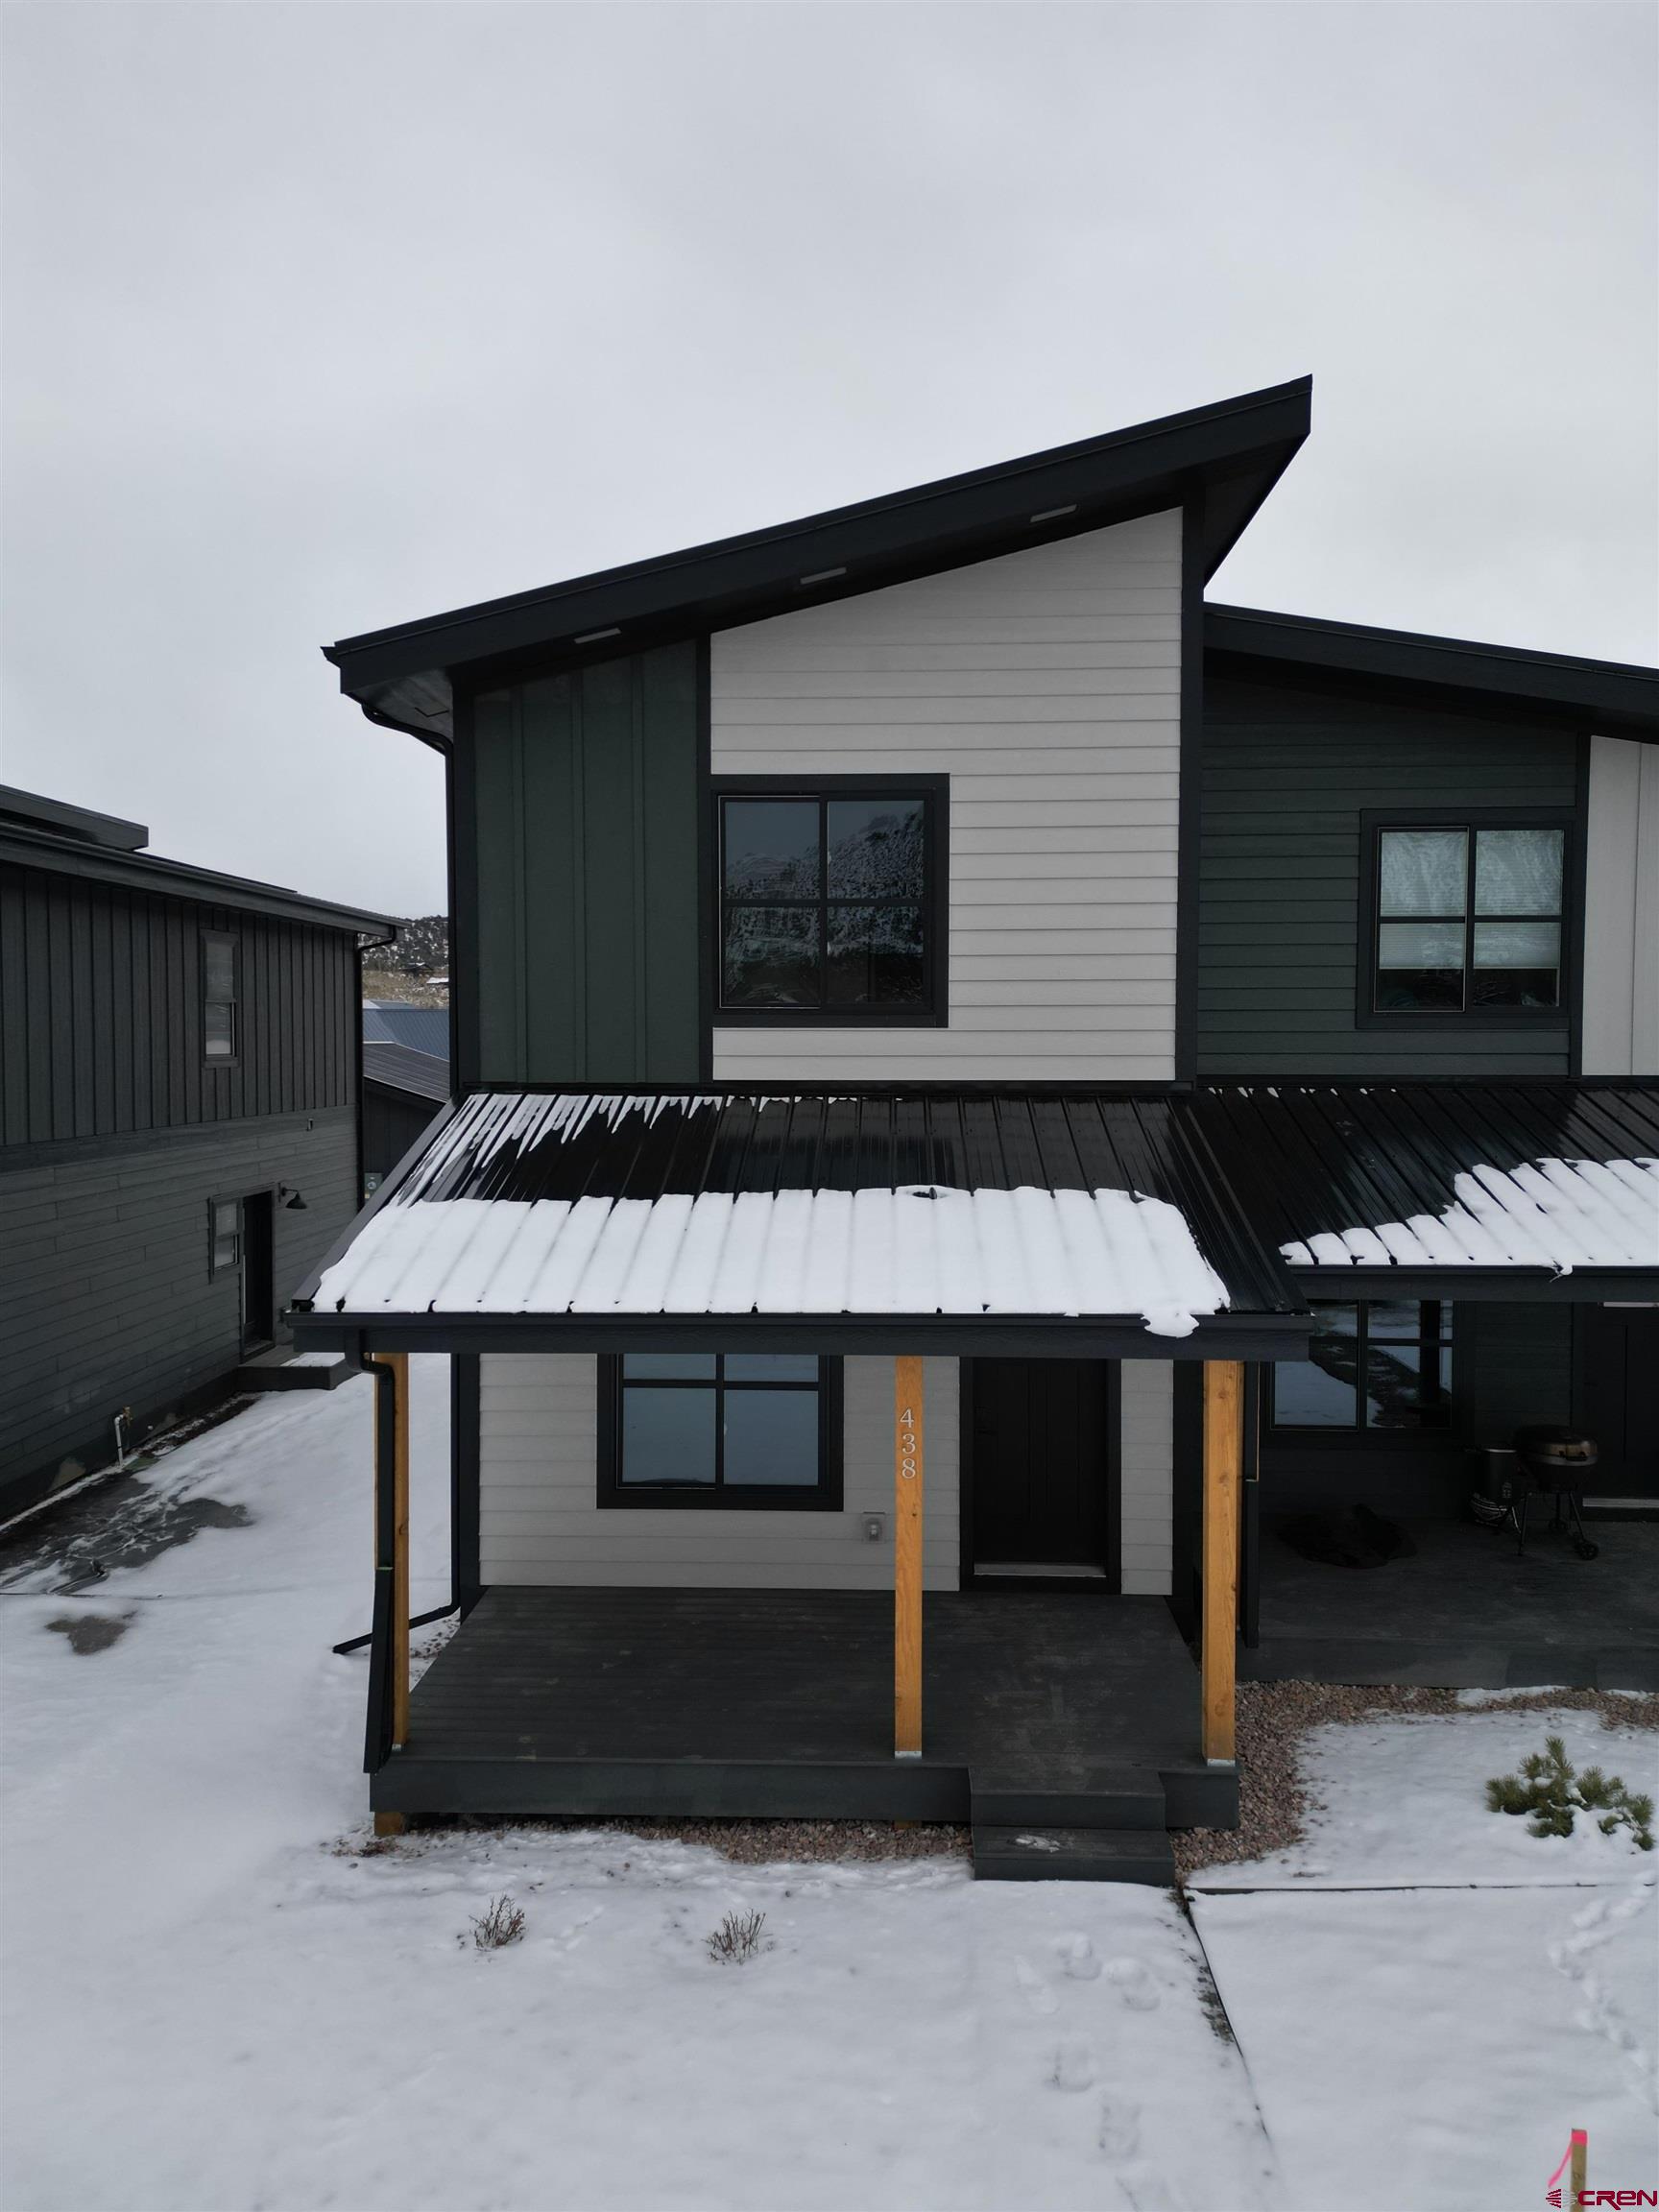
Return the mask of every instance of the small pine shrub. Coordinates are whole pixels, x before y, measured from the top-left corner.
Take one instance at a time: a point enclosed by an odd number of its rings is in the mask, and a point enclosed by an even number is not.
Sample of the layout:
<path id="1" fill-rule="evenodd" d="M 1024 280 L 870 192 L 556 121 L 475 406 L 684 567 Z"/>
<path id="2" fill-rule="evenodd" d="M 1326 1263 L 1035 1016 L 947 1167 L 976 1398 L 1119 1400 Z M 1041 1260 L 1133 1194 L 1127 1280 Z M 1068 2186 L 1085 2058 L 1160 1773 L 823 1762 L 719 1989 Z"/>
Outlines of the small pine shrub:
<path id="1" fill-rule="evenodd" d="M 746 1963 L 773 1945 L 763 1936 L 765 1913 L 757 1911 L 728 1912 L 720 1924 L 707 1938 L 707 1950 L 711 1960 L 723 1963 Z"/>
<path id="2" fill-rule="evenodd" d="M 472 1944 L 476 1952 L 486 1953 L 511 1944 L 522 1938 L 525 1923 L 524 1911 L 505 1895 L 492 1901 L 486 1911 L 470 1920 Z"/>
<path id="3" fill-rule="evenodd" d="M 1529 1832 L 1538 1837 L 1572 1835 L 1577 1815 L 1598 1815 L 1597 1826 L 1603 1835 L 1613 1835 L 1621 1826 L 1629 1828 L 1640 1850 L 1652 1851 L 1654 1805 L 1650 1796 L 1630 1794 L 1621 1777 L 1604 1775 L 1598 1767 L 1576 1773 L 1568 1759 L 1561 1737 L 1547 1737 L 1544 1754 L 1533 1753 L 1524 1761 L 1519 1774 L 1490 1779 L 1485 1787 L 1489 1810 L 1518 1816 L 1530 1815 Z"/>

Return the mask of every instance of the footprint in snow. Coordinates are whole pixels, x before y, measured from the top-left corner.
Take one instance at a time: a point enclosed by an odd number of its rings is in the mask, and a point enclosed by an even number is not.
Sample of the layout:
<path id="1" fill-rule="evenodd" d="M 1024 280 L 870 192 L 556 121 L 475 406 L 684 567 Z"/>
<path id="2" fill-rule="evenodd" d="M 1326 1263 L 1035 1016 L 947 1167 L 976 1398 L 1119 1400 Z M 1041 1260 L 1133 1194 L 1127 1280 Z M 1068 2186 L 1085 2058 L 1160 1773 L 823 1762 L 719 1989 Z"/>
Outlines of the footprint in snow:
<path id="1" fill-rule="evenodd" d="M 1061 2043 L 1054 2052 L 1049 2078 L 1055 2086 L 1068 2091 L 1084 2091 L 1093 2086 L 1096 2078 L 1096 2058 L 1092 2045 L 1086 2039 Z"/>
<path id="2" fill-rule="evenodd" d="M 1132 2009 L 1147 2011 L 1159 2008 L 1161 1998 L 1150 1972 L 1141 1960 L 1133 1958 L 1119 1958 L 1107 1962 L 1104 1972 L 1123 2004 Z"/>
<path id="3" fill-rule="evenodd" d="M 1099 1977 L 1102 1971 L 1101 1962 L 1087 1934 L 1078 1934 L 1063 1940 L 1061 1950 L 1065 1971 L 1069 1977 L 1078 1980 L 1092 1980 Z"/>
<path id="4" fill-rule="evenodd" d="M 1140 2151 L 1140 2107 L 1134 2101 L 1116 2091 L 1108 2090 L 1100 2100 L 1097 2126 L 1097 2142 L 1102 2152 L 1114 2159 L 1134 2157 Z"/>
<path id="5" fill-rule="evenodd" d="M 1045 2015 L 1051 2014 L 1057 2009 L 1059 1998 L 1026 1959 L 1018 1958 L 1015 1966 L 1016 1975 L 1028 2005 L 1034 2012 Z"/>

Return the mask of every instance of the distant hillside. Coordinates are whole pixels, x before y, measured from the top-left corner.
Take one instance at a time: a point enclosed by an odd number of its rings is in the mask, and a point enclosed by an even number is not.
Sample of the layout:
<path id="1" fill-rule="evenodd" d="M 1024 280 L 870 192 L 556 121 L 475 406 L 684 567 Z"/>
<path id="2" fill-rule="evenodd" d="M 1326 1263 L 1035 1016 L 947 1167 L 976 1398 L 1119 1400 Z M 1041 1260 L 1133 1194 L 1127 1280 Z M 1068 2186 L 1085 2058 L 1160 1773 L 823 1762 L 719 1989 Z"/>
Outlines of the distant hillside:
<path id="1" fill-rule="evenodd" d="M 395 946 L 375 948 L 365 956 L 364 995 L 367 999 L 441 1006 L 447 1004 L 448 952 L 448 919 L 442 914 L 398 919 L 399 941 Z"/>

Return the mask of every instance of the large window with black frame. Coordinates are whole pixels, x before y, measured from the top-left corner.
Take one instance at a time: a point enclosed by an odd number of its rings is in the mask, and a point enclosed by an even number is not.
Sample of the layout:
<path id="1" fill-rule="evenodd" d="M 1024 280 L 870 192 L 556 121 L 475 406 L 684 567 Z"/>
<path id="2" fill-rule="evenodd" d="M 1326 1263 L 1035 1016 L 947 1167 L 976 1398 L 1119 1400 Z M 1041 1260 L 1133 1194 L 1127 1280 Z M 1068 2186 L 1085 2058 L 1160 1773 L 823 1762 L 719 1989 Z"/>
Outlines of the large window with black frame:
<path id="1" fill-rule="evenodd" d="M 941 1005 L 943 949 L 935 924 L 941 797 L 935 790 L 874 781 L 863 787 L 723 789 L 716 802 L 721 902 L 718 1009 L 738 1016 L 855 1021 L 929 1020 Z"/>
<path id="2" fill-rule="evenodd" d="M 630 1353 L 608 1358 L 602 1378 L 601 1503 L 710 1506 L 840 1507 L 837 1395 L 838 1362 L 810 1354 Z"/>
<path id="3" fill-rule="evenodd" d="M 1270 1421 L 1276 1431 L 1318 1432 L 1328 1437 L 1397 1434 L 1447 1429 L 1452 1419 L 1453 1354 L 1453 1307 L 1449 1302 L 1395 1300 L 1312 1306 L 1316 1326 L 1306 1361 L 1278 1361 L 1272 1368 Z"/>
<path id="4" fill-rule="evenodd" d="M 1371 1008 L 1377 1015 L 1458 1016 L 1559 1014 L 1563 1006 L 1563 926 L 1566 835 L 1563 826 L 1425 825 L 1379 826 L 1375 850 L 1376 924 Z"/>

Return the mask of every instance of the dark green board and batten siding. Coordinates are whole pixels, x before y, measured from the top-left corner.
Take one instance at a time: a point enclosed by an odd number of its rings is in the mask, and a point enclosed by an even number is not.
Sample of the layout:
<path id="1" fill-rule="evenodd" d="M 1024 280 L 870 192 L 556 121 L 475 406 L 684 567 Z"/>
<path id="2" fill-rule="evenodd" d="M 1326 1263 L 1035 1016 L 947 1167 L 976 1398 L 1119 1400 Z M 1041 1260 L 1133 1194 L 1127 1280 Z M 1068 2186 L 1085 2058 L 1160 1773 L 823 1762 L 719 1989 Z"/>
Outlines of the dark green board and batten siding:
<path id="1" fill-rule="evenodd" d="M 1445 806 L 1447 813 L 1507 806 L 1575 811 L 1579 741 L 1573 733 L 1354 698 L 1320 689 L 1262 685 L 1212 675 L 1207 682 L 1203 755 L 1198 1038 L 1200 1074 L 1297 1076 L 1562 1074 L 1571 1071 L 1571 1037 L 1565 1021 L 1532 1026 L 1454 1022 L 1440 1035 L 1419 1023 L 1397 1034 L 1357 1022 L 1363 812 Z"/>
<path id="2" fill-rule="evenodd" d="M 463 1081 L 696 1081 L 701 1073 L 699 821 L 703 720 L 698 646 L 676 644 L 476 695 L 462 714 L 456 769 L 458 831 L 464 854 L 475 854 L 477 943 L 458 948 L 476 982 L 476 1029 L 458 1038 Z"/>

